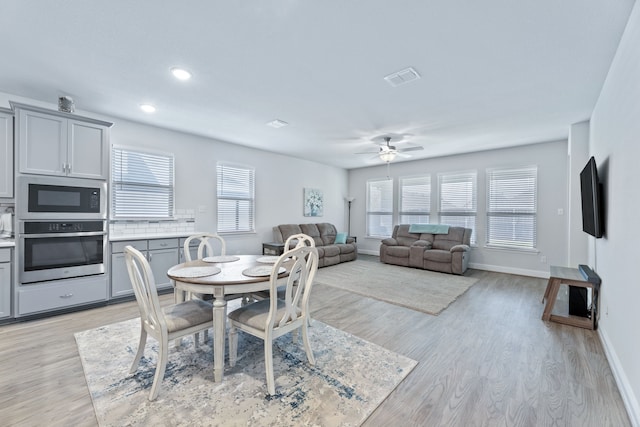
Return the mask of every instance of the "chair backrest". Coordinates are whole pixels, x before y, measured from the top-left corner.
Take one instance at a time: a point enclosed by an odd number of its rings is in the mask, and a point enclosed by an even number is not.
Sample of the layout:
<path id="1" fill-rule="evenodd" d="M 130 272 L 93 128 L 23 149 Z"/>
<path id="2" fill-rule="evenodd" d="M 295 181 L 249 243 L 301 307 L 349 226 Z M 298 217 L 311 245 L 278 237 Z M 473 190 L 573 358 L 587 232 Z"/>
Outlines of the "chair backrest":
<path id="1" fill-rule="evenodd" d="M 298 233 L 300 234 L 295 234 L 288 237 L 285 243 L 284 247 L 285 251 L 292 249 L 291 245 L 295 243 L 295 249 L 302 246 L 306 246 L 315 247 L 315 242 L 313 238 L 303 233 Z"/>
<path id="2" fill-rule="evenodd" d="M 139 251 L 131 246 L 126 246 L 124 249 L 126 263 L 129 275 L 139 308 L 142 321 L 150 328 L 160 331 L 166 330 L 166 324 L 159 300 L 154 277 L 150 266 L 145 256 Z"/>
<path id="3" fill-rule="evenodd" d="M 309 297 L 318 267 L 318 252 L 316 246 L 300 246 L 285 252 L 274 265 L 270 278 L 270 311 L 267 320 L 267 328 L 281 327 L 296 321 L 306 320 L 309 308 Z M 284 297 L 285 311 L 283 317 L 275 319 L 279 308 L 278 303 L 278 288 L 283 286 L 282 281 L 278 279 L 278 271 L 283 264 L 292 260 L 293 264 L 290 268 L 290 272 L 286 280 L 286 288 Z"/>
<path id="4" fill-rule="evenodd" d="M 197 259 L 201 259 L 207 256 L 213 256 L 213 247 L 211 244 L 210 239 L 217 239 L 220 244 L 221 251 L 220 255 L 222 256 L 226 255 L 226 244 L 223 238 L 216 234 L 203 233 L 190 236 L 185 240 L 183 247 L 185 261 L 192 261 L 190 249 L 190 245 L 193 240 L 200 240 L 197 251 Z"/>

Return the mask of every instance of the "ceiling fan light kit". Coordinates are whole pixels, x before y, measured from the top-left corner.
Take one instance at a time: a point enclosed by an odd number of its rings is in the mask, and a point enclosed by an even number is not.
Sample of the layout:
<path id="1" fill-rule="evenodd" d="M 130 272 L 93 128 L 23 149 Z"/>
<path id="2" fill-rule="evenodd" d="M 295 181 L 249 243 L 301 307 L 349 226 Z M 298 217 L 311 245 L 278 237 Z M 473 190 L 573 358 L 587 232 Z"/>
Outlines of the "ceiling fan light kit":
<path id="1" fill-rule="evenodd" d="M 385 150 L 380 152 L 379 156 L 381 160 L 388 163 L 394 160 L 397 154 L 394 149 L 393 151 L 389 150 Z"/>
<path id="2" fill-rule="evenodd" d="M 375 154 L 374 159 L 377 157 L 384 162 L 389 163 L 393 161 L 397 157 L 410 157 L 412 156 L 403 153 L 407 151 L 412 151 L 421 150 L 425 149 L 421 146 L 412 146 L 398 149 L 395 145 L 389 145 L 392 139 L 389 135 L 382 137 L 384 141 L 384 145 L 375 144 L 378 148 L 377 151 L 367 151 L 356 153 L 357 154 Z M 373 141 L 377 141 L 375 137 Z"/>

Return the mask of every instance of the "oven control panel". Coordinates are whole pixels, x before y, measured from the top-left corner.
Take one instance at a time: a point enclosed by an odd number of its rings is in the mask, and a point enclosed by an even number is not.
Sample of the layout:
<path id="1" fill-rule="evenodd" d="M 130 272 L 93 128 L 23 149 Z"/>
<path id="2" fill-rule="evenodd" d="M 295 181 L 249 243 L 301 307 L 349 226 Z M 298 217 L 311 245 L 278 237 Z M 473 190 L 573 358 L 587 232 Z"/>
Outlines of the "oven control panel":
<path id="1" fill-rule="evenodd" d="M 28 221 L 24 223 L 24 234 L 62 233 L 67 233 L 100 232 L 104 231 L 105 227 L 104 221 L 78 221 L 66 222 L 58 221 L 54 222 Z"/>

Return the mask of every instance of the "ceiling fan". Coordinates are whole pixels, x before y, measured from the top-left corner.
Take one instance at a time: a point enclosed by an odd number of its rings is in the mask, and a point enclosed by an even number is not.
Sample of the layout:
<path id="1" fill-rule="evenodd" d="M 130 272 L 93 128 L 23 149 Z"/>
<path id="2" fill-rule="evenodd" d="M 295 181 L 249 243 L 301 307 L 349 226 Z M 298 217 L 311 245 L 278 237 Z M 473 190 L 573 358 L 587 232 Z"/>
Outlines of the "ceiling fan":
<path id="1" fill-rule="evenodd" d="M 396 146 L 390 144 L 392 138 L 388 136 L 381 137 L 386 144 L 379 145 L 377 151 L 368 151 L 356 153 L 357 154 L 377 154 L 373 158 L 379 157 L 383 162 L 389 163 L 394 160 L 396 156 L 401 157 L 409 157 L 411 156 L 403 153 L 411 151 L 417 151 L 425 149 L 421 146 L 413 146 L 401 148 L 397 148 Z"/>

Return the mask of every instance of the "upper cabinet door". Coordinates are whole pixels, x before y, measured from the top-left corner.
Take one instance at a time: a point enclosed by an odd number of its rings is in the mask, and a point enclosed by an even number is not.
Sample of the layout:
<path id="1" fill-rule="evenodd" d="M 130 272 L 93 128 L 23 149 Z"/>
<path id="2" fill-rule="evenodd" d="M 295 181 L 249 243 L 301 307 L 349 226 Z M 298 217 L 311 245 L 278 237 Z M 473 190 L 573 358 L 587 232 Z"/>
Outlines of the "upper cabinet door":
<path id="1" fill-rule="evenodd" d="M 14 180 L 13 182 L 14 168 L 13 143 L 13 114 L 0 111 L 0 198 L 13 198 L 14 194 L 13 190 Z"/>
<path id="2" fill-rule="evenodd" d="M 74 120 L 69 120 L 68 133 L 69 137 L 68 142 L 68 167 L 67 172 L 69 176 L 99 179 L 108 179 L 108 159 L 109 151 L 108 142 L 109 140 L 108 135 L 109 129 L 106 127 Z"/>
<path id="3" fill-rule="evenodd" d="M 18 120 L 18 132 L 17 139 L 19 146 L 19 172 L 26 173 L 66 176 L 67 164 L 67 121 L 63 118 L 37 112 L 22 110 L 18 110 L 17 114 Z"/>
<path id="4" fill-rule="evenodd" d="M 109 174 L 109 134 L 112 123 L 81 116 L 10 102 L 15 111 L 17 128 L 16 133 L 16 143 L 19 147 L 19 172 L 23 174 L 34 174 L 64 176 L 106 180 Z"/>

